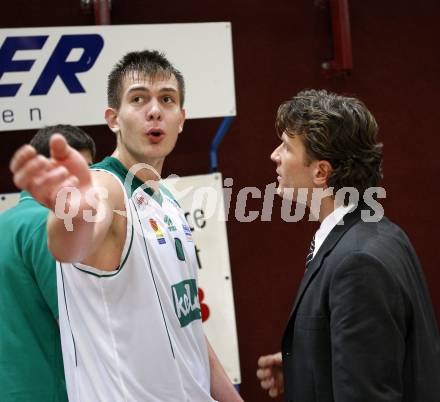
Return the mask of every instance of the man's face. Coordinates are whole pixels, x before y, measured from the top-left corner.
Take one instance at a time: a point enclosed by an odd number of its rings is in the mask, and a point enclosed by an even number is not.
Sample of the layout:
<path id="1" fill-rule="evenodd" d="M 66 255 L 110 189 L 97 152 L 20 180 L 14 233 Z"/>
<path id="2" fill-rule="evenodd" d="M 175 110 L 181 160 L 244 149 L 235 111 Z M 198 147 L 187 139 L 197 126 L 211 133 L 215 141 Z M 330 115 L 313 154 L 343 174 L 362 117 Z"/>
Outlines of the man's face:
<path id="1" fill-rule="evenodd" d="M 306 151 L 300 136 L 296 135 L 290 137 L 284 132 L 281 137 L 282 143 L 271 153 L 271 159 L 276 163 L 277 167 L 276 172 L 278 175 L 277 179 L 279 183 L 277 191 L 281 197 L 291 199 L 294 201 L 298 201 L 298 189 L 302 188 L 309 189 L 307 200 L 311 195 L 310 189 L 314 188 L 313 176 L 314 178 L 315 163 L 313 162 L 307 166 L 307 161 Z"/>
<path id="2" fill-rule="evenodd" d="M 167 79 L 159 76 L 152 80 L 147 76 L 140 76 L 131 75 L 126 77 L 123 84 L 121 103 L 118 110 L 113 110 L 115 114 L 112 122 L 113 126 L 109 123 L 111 129 L 118 134 L 118 151 L 123 161 L 131 163 L 147 163 L 160 170 L 164 159 L 173 149 L 176 143 L 178 135 L 182 130 L 185 118 L 185 112 L 180 106 L 180 97 L 177 80 L 173 75 Z"/>

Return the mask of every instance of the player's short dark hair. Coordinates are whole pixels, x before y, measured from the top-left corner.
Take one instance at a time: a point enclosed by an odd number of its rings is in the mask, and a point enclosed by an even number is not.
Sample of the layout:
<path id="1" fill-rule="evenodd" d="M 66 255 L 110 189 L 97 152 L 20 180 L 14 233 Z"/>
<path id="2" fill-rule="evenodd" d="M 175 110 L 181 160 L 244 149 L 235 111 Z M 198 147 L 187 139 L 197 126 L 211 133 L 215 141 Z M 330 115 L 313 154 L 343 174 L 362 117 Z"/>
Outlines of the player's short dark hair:
<path id="1" fill-rule="evenodd" d="M 70 125 L 58 124 L 59 125 L 48 126 L 40 129 L 31 140 L 30 144 L 36 149 L 38 153 L 50 158 L 49 138 L 54 134 L 58 133 L 64 136 L 68 144 L 75 149 L 79 151 L 86 150 L 90 151 L 93 160 L 96 155 L 96 148 L 94 140 L 86 133 L 78 127 Z"/>
<path id="2" fill-rule="evenodd" d="M 185 85 L 183 76 L 168 60 L 163 53 L 157 51 L 143 50 L 145 51 L 131 52 L 126 54 L 114 67 L 108 77 L 107 94 L 108 106 L 116 109 L 120 108 L 123 84 L 126 77 L 131 75 L 136 76 L 142 75 L 147 76 L 151 79 L 158 77 L 168 79 L 173 76 L 177 79 L 180 102 L 180 107 L 183 107 L 185 95 Z"/>
<path id="3" fill-rule="evenodd" d="M 290 100 L 283 103 L 278 110 L 276 122 L 276 127 L 279 135 L 285 133 L 289 136 L 299 135 L 305 147 L 308 160 L 308 163 L 314 160 L 327 160 L 332 165 L 332 172 L 328 181 L 327 185 L 336 191 L 343 187 L 354 187 L 362 194 L 369 187 L 377 186 L 382 177 L 381 166 L 383 145 L 377 141 L 378 126 L 374 117 L 363 102 L 355 98 L 342 96 L 323 90 L 306 90 L 299 93 Z"/>

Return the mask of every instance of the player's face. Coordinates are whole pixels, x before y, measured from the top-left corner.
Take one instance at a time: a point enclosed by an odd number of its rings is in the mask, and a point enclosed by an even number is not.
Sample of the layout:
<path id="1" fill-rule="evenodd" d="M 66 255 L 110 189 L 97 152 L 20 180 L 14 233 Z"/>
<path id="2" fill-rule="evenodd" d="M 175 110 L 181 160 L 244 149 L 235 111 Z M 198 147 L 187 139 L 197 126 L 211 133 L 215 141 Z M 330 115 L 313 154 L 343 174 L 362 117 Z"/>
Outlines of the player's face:
<path id="1" fill-rule="evenodd" d="M 283 133 L 281 137 L 282 143 L 271 153 L 271 159 L 275 162 L 277 166 L 276 170 L 278 183 L 277 193 L 282 197 L 298 201 L 298 189 L 302 188 L 307 189 L 310 197 L 313 186 L 313 179 L 314 163 L 308 164 L 308 160 L 306 155 L 306 151 L 301 139 L 298 135 L 291 137 Z"/>
<path id="2" fill-rule="evenodd" d="M 133 74 L 126 77 L 123 84 L 120 108 L 114 112 L 113 126 L 109 124 L 113 131 L 117 132 L 118 140 L 117 150 L 119 158 L 127 165 L 132 165 L 140 162 L 150 164 L 160 172 L 165 157 L 173 150 L 179 134 L 182 130 L 185 118 L 185 112 L 180 106 L 180 96 L 176 77 L 164 78 L 159 76 L 152 80 L 147 76 Z"/>

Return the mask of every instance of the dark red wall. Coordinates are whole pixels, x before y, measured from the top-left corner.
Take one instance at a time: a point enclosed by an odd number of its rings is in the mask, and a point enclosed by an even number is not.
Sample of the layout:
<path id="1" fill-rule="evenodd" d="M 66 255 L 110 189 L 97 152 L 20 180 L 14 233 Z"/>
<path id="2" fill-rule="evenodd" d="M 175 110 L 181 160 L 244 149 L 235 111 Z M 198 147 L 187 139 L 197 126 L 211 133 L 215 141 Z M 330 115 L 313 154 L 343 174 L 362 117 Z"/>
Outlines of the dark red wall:
<path id="1" fill-rule="evenodd" d="M 275 181 L 274 167 L 268 156 L 278 141 L 274 131 L 274 115 L 279 103 L 304 88 L 323 88 L 355 95 L 365 101 L 377 118 L 381 128 L 380 135 L 385 145 L 384 183 L 387 193 L 384 212 L 407 231 L 422 261 L 437 315 L 440 319 L 438 236 L 440 219 L 434 206 L 439 202 L 438 176 L 440 172 L 438 154 L 440 143 L 438 132 L 440 82 L 439 73 L 440 3 L 436 0 L 425 0 L 419 3 L 407 0 L 395 1 L 372 0 L 350 2 L 354 69 L 351 77 L 327 79 L 321 73 L 320 64 L 332 56 L 328 8 L 315 6 L 327 2 L 319 0 L 282 0 L 270 2 L 243 0 L 208 2 L 199 0 L 155 2 L 136 0 L 113 0 L 112 20 L 113 24 L 232 21 L 237 105 L 237 116 L 219 151 L 219 164 L 223 175 L 234 179 L 233 201 L 242 186 L 256 186 L 263 190 L 266 185 Z M 233 218 L 228 223 L 228 228 L 243 382 L 242 393 L 248 402 L 269 400 L 259 388 L 255 378 L 256 360 L 260 354 L 278 350 L 282 331 L 301 277 L 309 242 L 317 225 L 309 222 L 285 223 L 280 218 L 280 201 L 276 198 L 272 222 L 239 223 Z M 1 2 L 0 27 L 21 27 L 87 25 L 94 24 L 93 16 L 82 13 L 79 0 L 47 1 L 14 0 Z M 208 152 L 210 141 L 220 119 L 188 121 L 179 144 L 167 164 L 165 174 L 174 173 L 181 175 L 206 173 L 209 168 Z M 7 165 L 13 150 L 32 136 L 33 132 L 1 133 L 0 192 L 14 191 Z M 113 135 L 105 126 L 85 127 L 97 140 L 100 157 L 111 152 L 114 145 Z M 253 200 L 248 207 L 261 210 L 262 200 Z M 207 101 L 216 94 L 206 93 Z"/>

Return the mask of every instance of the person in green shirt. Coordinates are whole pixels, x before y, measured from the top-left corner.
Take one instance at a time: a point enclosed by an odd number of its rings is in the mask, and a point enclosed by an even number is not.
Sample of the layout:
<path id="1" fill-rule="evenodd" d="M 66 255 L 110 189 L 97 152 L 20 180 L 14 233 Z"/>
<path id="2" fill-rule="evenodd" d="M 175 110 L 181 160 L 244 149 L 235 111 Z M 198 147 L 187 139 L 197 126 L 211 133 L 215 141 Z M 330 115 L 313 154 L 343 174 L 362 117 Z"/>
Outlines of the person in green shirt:
<path id="1" fill-rule="evenodd" d="M 47 247 L 46 227 L 48 210 L 32 198 L 29 193 L 21 192 L 19 204 L 0 214 L 0 348 L 0 402 L 67 402 L 58 320 L 58 311 L 55 262 Z M 78 150 L 90 165 L 96 154 L 95 144 L 92 138 L 79 128 L 68 125 L 57 125 L 40 129 L 30 142 L 41 155 L 49 157 L 49 139 L 53 133 L 60 133 L 65 137 L 70 146 Z"/>

